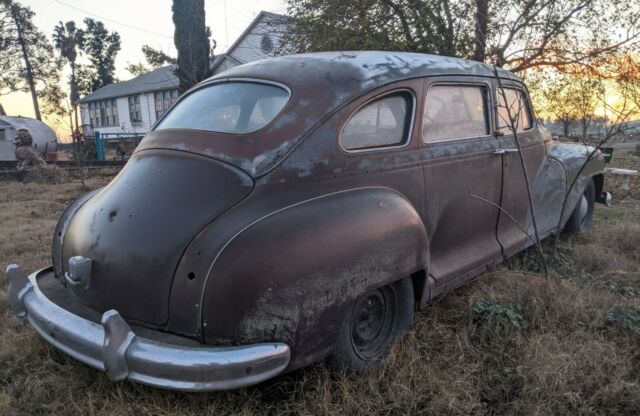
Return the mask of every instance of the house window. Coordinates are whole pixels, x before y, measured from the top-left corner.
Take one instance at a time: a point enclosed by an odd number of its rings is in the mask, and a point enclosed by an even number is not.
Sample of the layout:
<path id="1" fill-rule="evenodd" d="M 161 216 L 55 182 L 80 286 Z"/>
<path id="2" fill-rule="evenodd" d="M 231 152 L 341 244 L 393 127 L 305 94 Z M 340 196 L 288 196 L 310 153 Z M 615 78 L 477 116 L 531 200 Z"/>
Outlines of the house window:
<path id="1" fill-rule="evenodd" d="M 178 95 L 178 90 L 168 90 L 154 93 L 154 99 L 156 115 L 156 119 L 158 119 L 177 101 Z"/>
<path id="2" fill-rule="evenodd" d="M 102 100 L 89 103 L 89 116 L 92 127 L 100 127 L 119 126 L 119 120 L 116 99 L 110 99 L 108 100 Z"/>
<path id="3" fill-rule="evenodd" d="M 141 110 L 140 99 L 140 95 L 135 95 L 137 96 L 132 96 L 128 97 L 128 101 L 130 118 L 130 123 L 138 123 L 142 122 Z"/>

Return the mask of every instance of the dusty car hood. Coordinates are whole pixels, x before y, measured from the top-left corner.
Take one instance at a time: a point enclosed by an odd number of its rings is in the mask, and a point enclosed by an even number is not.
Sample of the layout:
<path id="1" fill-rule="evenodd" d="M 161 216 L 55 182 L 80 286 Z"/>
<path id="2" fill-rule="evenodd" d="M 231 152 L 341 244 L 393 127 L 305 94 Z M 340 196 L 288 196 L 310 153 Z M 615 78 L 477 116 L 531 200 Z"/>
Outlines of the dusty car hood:
<path id="1" fill-rule="evenodd" d="M 150 150 L 136 153 L 121 172 L 109 185 L 86 201 L 70 220 L 63 240 L 61 258 L 64 271 L 68 271 L 67 261 L 72 256 L 82 256 L 93 260 L 89 287 L 75 286 L 70 289 L 86 304 L 100 310 L 117 309 L 125 318 L 155 325 L 162 325 L 167 322 L 169 296 L 177 264 L 187 245 L 199 231 L 218 216 L 248 195 L 253 187 L 253 180 L 240 170 L 222 162 L 185 152 L 165 150 Z M 200 278 L 189 274 L 175 277 L 179 279 Z"/>

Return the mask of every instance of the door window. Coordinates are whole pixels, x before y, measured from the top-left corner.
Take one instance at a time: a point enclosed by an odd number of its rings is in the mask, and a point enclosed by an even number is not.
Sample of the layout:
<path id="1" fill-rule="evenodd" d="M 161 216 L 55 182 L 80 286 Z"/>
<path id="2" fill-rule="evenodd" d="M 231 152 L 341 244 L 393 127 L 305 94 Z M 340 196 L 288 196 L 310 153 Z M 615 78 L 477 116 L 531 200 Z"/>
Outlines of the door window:
<path id="1" fill-rule="evenodd" d="M 340 136 L 340 144 L 346 150 L 353 150 L 372 149 L 384 147 L 401 145 L 408 142 L 411 120 L 413 113 L 412 107 L 413 103 L 412 96 L 408 93 L 403 92 L 384 96 L 358 109 L 345 125 Z"/>
<path id="2" fill-rule="evenodd" d="M 526 97 L 522 91 L 510 88 L 504 88 L 504 96 L 499 88 L 497 91 L 498 99 L 497 123 L 499 130 L 506 134 L 512 134 L 511 125 L 515 126 L 516 132 L 522 132 L 533 128 L 531 113 Z M 509 119 L 509 114 L 513 120 L 513 124 Z"/>
<path id="3" fill-rule="evenodd" d="M 476 137 L 489 136 L 489 121 L 487 107 L 487 97 L 486 88 L 478 86 L 435 85 L 428 89 L 423 117 L 423 141 L 426 143 Z"/>

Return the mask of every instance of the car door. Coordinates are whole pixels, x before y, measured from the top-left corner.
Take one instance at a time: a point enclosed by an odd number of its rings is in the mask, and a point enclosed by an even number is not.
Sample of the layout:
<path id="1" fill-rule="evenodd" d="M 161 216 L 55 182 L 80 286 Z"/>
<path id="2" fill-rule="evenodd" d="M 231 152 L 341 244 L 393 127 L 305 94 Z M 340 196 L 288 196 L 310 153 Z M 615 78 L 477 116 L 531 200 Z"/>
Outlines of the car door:
<path id="1" fill-rule="evenodd" d="M 499 212 L 494 204 L 500 204 L 502 179 L 502 159 L 495 153 L 499 151 L 499 143 L 493 135 L 490 99 L 491 83 L 488 78 L 458 77 L 436 77 L 425 80 L 424 106 L 421 130 L 421 152 L 425 182 L 425 221 L 430 242 L 431 259 L 429 272 L 439 285 L 456 278 L 464 279 L 466 273 L 476 273 L 483 270 L 485 266 L 501 259 L 501 248 L 496 237 Z"/>
<path id="2" fill-rule="evenodd" d="M 510 219 L 505 212 L 501 212 L 497 229 L 498 239 L 503 248 L 504 256 L 508 258 L 520 251 L 531 243 L 529 236 L 521 231 L 520 226 L 527 230 L 529 235 L 533 235 L 531 216 L 525 178 L 518 149 L 512 129 L 508 126 L 510 113 L 514 123 L 528 175 L 531 189 L 535 188 L 534 183 L 546 156 L 545 146 L 543 137 L 537 130 L 528 95 L 521 85 L 513 83 L 504 84 L 504 97 L 495 82 L 496 103 L 495 122 L 499 133 L 498 140 L 502 153 L 503 173 L 503 187 L 501 203 L 502 208 L 514 218 Z M 534 195 L 534 206 L 540 204 L 536 204 Z"/>

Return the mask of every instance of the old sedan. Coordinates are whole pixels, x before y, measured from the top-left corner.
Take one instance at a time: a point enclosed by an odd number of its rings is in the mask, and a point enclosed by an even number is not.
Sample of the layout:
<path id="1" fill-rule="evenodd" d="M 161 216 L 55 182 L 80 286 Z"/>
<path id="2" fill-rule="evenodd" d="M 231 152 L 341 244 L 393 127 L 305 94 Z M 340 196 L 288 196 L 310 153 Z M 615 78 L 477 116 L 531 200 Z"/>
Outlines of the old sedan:
<path id="1" fill-rule="evenodd" d="M 112 380 L 127 379 L 159 387 L 182 390 L 213 390 L 246 386 L 329 357 L 340 368 L 365 369 L 383 357 L 395 339 L 412 325 L 414 310 L 531 245 L 532 220 L 518 147 L 526 163 L 541 237 L 561 230 L 582 231 L 591 223 L 594 201 L 605 202 L 602 156 L 589 161 L 569 196 L 565 217 L 559 222 L 563 197 L 590 151 L 584 145 L 555 143 L 536 121 L 524 83 L 504 69 L 498 72 L 505 94 L 499 94 L 492 66 L 458 59 L 410 53 L 346 52 L 286 56 L 240 66 L 202 82 L 184 95 L 143 140 L 121 173 L 107 186 L 79 198 L 66 209 L 55 228 L 52 247 L 52 266 L 25 276 L 15 264 L 8 267 L 9 303 L 50 343 L 79 360 L 107 373 Z"/>

